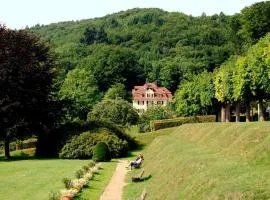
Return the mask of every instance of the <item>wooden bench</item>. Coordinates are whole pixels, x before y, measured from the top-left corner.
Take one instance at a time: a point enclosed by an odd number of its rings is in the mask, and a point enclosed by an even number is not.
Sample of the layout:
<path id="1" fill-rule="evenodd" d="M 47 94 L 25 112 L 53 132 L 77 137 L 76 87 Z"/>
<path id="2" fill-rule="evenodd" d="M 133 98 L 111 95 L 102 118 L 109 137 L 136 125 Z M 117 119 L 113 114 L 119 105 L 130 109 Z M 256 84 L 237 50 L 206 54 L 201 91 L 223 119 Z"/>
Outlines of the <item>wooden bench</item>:
<path id="1" fill-rule="evenodd" d="M 144 170 L 142 170 L 140 174 L 138 175 L 140 176 L 134 176 L 130 179 L 132 179 L 132 182 L 137 182 L 141 181 L 141 179 L 144 173 Z"/>

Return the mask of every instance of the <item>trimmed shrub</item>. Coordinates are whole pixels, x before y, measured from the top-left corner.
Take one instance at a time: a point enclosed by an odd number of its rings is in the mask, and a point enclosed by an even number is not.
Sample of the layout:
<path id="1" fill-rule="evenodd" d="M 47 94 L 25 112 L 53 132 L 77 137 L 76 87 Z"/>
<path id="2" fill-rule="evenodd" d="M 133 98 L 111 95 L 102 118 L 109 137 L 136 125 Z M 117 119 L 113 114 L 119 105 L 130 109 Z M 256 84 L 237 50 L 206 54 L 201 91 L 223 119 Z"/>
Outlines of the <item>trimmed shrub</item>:
<path id="1" fill-rule="evenodd" d="M 60 159 L 61 158 L 76 159 L 81 158 L 79 159 L 86 158 L 92 158 L 94 148 L 97 143 L 102 142 L 106 142 L 109 148 L 112 157 L 118 157 L 126 155 L 126 154 L 128 150 L 128 143 L 124 140 L 120 139 L 115 135 L 109 134 L 107 130 L 103 130 L 103 132 L 101 133 L 95 133 L 87 132 L 83 133 L 80 135 L 73 136 L 71 140 L 69 140 L 67 144 L 63 146 L 59 154 Z"/>
<path id="2" fill-rule="evenodd" d="M 110 161 L 111 159 L 110 151 L 109 150 L 108 145 L 104 142 L 99 142 L 95 147 L 93 153 L 93 157 L 92 159 L 97 162 L 104 161 Z"/>
<path id="3" fill-rule="evenodd" d="M 172 127 L 179 126 L 183 124 L 190 123 L 198 123 L 215 122 L 216 120 L 216 116 L 214 115 L 209 115 L 205 116 L 201 116 L 189 117 L 184 117 L 171 119 L 159 120 L 155 120 L 150 122 L 151 131 L 159 130 L 160 129 Z"/>

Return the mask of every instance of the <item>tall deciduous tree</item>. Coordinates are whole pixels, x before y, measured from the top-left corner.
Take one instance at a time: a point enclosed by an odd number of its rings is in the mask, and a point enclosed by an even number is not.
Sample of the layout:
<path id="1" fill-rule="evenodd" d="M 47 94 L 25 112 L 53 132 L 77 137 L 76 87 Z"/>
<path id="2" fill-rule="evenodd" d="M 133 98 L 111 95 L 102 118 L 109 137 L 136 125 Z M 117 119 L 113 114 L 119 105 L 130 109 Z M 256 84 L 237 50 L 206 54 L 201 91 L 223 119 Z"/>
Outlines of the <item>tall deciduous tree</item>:
<path id="1" fill-rule="evenodd" d="M 103 27 L 93 26 L 92 26 L 85 29 L 83 38 L 80 39 L 81 43 L 89 45 L 95 43 L 105 43 L 109 42 L 107 35 Z"/>
<path id="2" fill-rule="evenodd" d="M 137 113 L 130 103 L 122 99 L 113 99 L 115 100 L 109 99 L 104 99 L 104 100 L 94 106 L 92 111 L 88 113 L 88 119 L 93 120 L 102 120 L 109 121 L 115 123 L 119 125 L 126 125 L 135 124 L 137 121 L 139 117 Z"/>
<path id="3" fill-rule="evenodd" d="M 133 49 L 118 46 L 108 45 L 97 45 L 94 52 L 89 56 L 89 69 L 94 76 L 98 86 L 99 90 L 104 92 L 108 90 L 113 84 L 117 83 L 121 83 L 125 85 L 127 90 L 131 90 L 135 84 L 142 83 L 144 75 L 142 68 L 139 64 L 137 57 L 132 50 Z"/>
<path id="4" fill-rule="evenodd" d="M 211 107 L 213 106 L 214 100 L 214 89 L 213 84 L 212 73 L 204 72 L 203 73 L 196 76 L 194 76 L 188 81 L 186 81 L 180 85 L 178 90 L 176 91 L 175 98 L 176 111 L 181 115 L 184 116 L 188 116 L 200 114 L 204 114 L 212 111 Z"/>
<path id="5" fill-rule="evenodd" d="M 61 100 L 65 100 L 71 102 L 71 109 L 68 109 L 68 112 L 73 119 L 75 118 L 84 119 L 84 121 L 87 117 L 87 114 L 92 107 L 102 98 L 102 94 L 98 89 L 95 79 L 89 70 L 84 68 L 76 68 L 68 73 L 66 78 L 59 92 L 59 97 Z"/>
<path id="6" fill-rule="evenodd" d="M 24 31 L 17 31 L 9 30 L 2 26 L 0 26 L 0 91 L 0 137 L 4 140 L 5 148 L 5 156 L 10 158 L 9 147 L 9 143 L 12 138 L 21 136 L 24 132 L 23 130 L 27 127 L 28 129 L 27 133 L 40 129 L 48 119 L 48 106 L 49 96 L 52 86 L 53 72 L 52 74 L 53 61 L 48 46 L 40 42 L 38 38 Z"/>
<path id="7" fill-rule="evenodd" d="M 233 81 L 233 99 L 236 103 L 236 122 L 240 122 L 240 103 L 244 104 L 246 108 L 246 121 L 249 122 L 250 120 L 250 102 L 252 101 L 252 97 L 249 85 L 250 80 L 249 79 L 249 73 L 250 73 L 247 69 L 247 61 L 245 56 L 240 57 L 240 55 L 235 61 L 234 65 L 232 81 Z"/>
<path id="8" fill-rule="evenodd" d="M 246 57 L 247 61 L 247 65 L 246 69 L 249 73 L 249 78 L 248 76 L 249 84 L 249 88 L 254 99 L 258 101 L 258 117 L 260 121 L 264 121 L 263 106 L 263 102 L 264 100 L 269 98 L 270 94 L 270 81 L 269 76 L 270 74 L 269 55 L 270 33 L 264 38 L 263 38 L 255 45 L 251 47 L 247 53 Z"/>
<path id="9" fill-rule="evenodd" d="M 245 37 L 247 41 L 254 42 L 258 41 L 258 40 L 269 32 L 270 32 L 270 4 L 269 0 L 264 2 L 260 2 L 256 3 L 249 7 L 244 8 L 241 12 L 240 21 L 241 19 L 242 28 L 239 32 Z"/>
<path id="10" fill-rule="evenodd" d="M 104 99 L 116 99 L 118 98 L 127 99 L 127 93 L 125 89 L 125 86 L 124 85 L 120 83 L 115 83 L 117 84 L 112 85 L 112 87 L 107 90 L 104 96 Z"/>
<path id="11" fill-rule="evenodd" d="M 230 120 L 230 108 L 231 104 L 233 101 L 233 78 L 232 80 L 233 74 L 233 70 L 235 62 L 235 58 L 232 58 L 224 63 L 221 67 L 214 72 L 214 78 L 215 98 L 222 104 L 221 109 L 221 121 L 224 122 L 229 122 Z"/>

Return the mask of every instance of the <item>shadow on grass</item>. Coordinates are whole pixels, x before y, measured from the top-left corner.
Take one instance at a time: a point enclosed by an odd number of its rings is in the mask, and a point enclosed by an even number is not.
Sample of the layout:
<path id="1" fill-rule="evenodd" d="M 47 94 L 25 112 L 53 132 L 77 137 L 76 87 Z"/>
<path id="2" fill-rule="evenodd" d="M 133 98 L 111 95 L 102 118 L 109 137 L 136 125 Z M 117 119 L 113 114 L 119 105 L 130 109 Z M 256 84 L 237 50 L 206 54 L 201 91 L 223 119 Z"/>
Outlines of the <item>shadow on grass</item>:
<path id="1" fill-rule="evenodd" d="M 145 177 L 142 177 L 141 179 L 141 183 L 143 181 L 146 181 L 152 178 L 152 175 L 151 174 Z"/>
<path id="2" fill-rule="evenodd" d="M 148 180 L 152 178 L 152 177 L 151 173 L 150 175 L 144 177 L 138 178 L 140 177 L 132 177 L 132 182 L 136 183 L 137 182 L 143 182 Z"/>
<path id="3" fill-rule="evenodd" d="M 121 158 L 121 159 L 125 158 L 123 159 L 128 158 L 133 158 L 137 156 L 143 151 L 145 146 L 143 145 L 139 145 L 141 146 L 137 146 L 139 147 L 133 150 L 129 151 L 125 157 Z"/>
<path id="4" fill-rule="evenodd" d="M 6 157 L 2 156 L 0 156 L 0 162 L 11 162 L 15 161 L 30 160 L 55 160 L 53 159 L 57 160 L 58 159 L 59 161 L 59 158 L 45 158 L 31 157 L 29 156 L 25 157 L 17 156 L 13 156 L 7 159 Z"/>
<path id="5" fill-rule="evenodd" d="M 0 162 L 6 162 L 15 161 L 30 160 L 49 160 L 58 159 L 60 158 L 52 157 L 50 158 L 38 157 L 31 155 L 29 155 L 23 152 L 23 151 L 18 154 L 12 156 L 8 158 L 4 157 L 6 156 L 0 155 Z"/>

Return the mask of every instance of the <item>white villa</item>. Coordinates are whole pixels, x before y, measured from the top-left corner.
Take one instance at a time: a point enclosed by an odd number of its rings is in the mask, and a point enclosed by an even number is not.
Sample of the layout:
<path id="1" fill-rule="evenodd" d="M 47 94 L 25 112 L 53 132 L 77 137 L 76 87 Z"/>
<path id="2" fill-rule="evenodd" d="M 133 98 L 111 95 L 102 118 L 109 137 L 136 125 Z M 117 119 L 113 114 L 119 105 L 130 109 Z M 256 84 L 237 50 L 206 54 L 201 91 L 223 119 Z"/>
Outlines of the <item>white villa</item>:
<path id="1" fill-rule="evenodd" d="M 132 89 L 133 103 L 133 108 L 137 110 L 139 114 L 143 113 L 144 112 L 150 107 L 156 105 L 165 106 L 170 102 L 172 101 L 172 96 L 171 92 L 167 89 L 163 87 L 159 87 L 154 83 L 147 83 L 142 86 L 135 86 L 133 90 Z"/>

